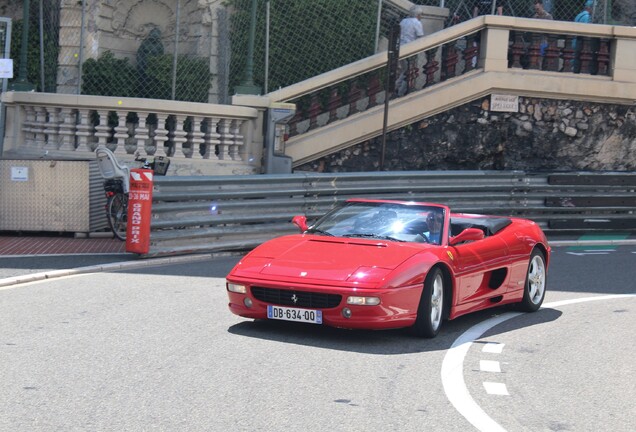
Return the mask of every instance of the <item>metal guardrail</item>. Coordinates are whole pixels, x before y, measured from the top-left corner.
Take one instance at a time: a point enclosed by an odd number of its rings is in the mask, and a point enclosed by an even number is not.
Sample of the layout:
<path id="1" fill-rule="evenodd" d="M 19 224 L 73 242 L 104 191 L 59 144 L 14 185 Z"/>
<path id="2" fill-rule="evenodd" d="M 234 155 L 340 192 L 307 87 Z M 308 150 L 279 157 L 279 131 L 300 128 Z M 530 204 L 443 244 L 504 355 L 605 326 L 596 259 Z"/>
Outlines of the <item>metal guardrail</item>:
<path id="1" fill-rule="evenodd" d="M 189 253 L 248 250 L 273 237 L 298 231 L 290 222 L 293 215 L 304 214 L 311 220 L 331 209 L 337 202 L 356 197 L 411 200 L 444 203 L 457 212 L 519 216 L 534 220 L 546 231 L 589 231 L 625 229 L 636 230 L 636 173 L 527 173 L 523 171 L 435 171 L 407 172 L 340 173 L 331 174 L 301 173 L 286 175 L 223 176 L 205 177 L 155 177 L 151 230 L 151 248 L 146 257 Z"/>

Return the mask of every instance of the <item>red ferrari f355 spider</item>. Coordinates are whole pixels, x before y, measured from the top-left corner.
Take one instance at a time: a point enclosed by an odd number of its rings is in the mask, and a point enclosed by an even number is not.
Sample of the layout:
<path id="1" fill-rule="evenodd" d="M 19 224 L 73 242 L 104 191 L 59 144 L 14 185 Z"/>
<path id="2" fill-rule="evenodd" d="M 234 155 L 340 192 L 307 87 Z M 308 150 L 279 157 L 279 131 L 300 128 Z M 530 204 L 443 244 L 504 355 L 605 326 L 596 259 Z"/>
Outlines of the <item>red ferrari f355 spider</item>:
<path id="1" fill-rule="evenodd" d="M 410 327 L 417 336 L 436 337 L 443 320 L 491 307 L 515 303 L 523 311 L 536 311 L 541 305 L 545 295 L 547 270 L 551 249 L 541 228 L 533 222 L 521 218 L 451 213 L 449 207 L 440 204 L 383 200 L 351 199 L 341 204 L 310 226 L 304 216 L 295 216 L 293 221 L 303 233 L 283 236 L 266 242 L 244 256 L 226 277 L 230 312 L 246 318 L 297 321 L 353 329 L 382 329 Z"/>

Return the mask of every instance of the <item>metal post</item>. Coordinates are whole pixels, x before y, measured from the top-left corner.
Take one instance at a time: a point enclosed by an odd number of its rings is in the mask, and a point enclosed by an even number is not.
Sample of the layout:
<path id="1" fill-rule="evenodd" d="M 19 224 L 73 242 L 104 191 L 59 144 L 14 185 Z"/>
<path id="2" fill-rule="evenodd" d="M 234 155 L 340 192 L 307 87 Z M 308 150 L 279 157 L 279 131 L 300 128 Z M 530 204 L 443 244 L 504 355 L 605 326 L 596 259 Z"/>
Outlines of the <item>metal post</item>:
<path id="1" fill-rule="evenodd" d="M 256 0 L 252 0 L 251 5 L 251 13 L 250 28 L 248 38 L 248 47 L 246 63 L 245 76 L 243 83 L 235 88 L 235 92 L 238 94 L 254 94 L 259 95 L 261 91 L 260 87 L 254 85 L 253 76 L 253 67 L 254 49 L 255 41 L 256 19 L 257 5 Z"/>
<path id="2" fill-rule="evenodd" d="M 379 40 L 380 31 L 381 19 L 383 0 L 378 0 L 378 8 L 376 24 L 375 42 L 374 51 L 373 55 L 374 54 L 378 52 Z"/>
<path id="3" fill-rule="evenodd" d="M 264 94 L 268 94 L 268 80 L 269 58 L 269 51 L 270 33 L 269 35 L 270 27 L 270 4 L 269 0 L 266 0 L 266 24 L 265 47 L 265 55 L 264 88 Z"/>
<path id="4" fill-rule="evenodd" d="M 11 85 L 11 89 L 17 91 L 34 91 L 34 85 L 28 82 L 27 73 L 28 42 L 29 24 L 29 11 L 30 9 L 29 0 L 23 0 L 23 10 L 22 35 L 20 55 L 20 65 L 18 79 Z"/>
<path id="5" fill-rule="evenodd" d="M 173 57 L 172 80 L 172 86 L 171 99 L 175 101 L 176 91 L 176 82 L 177 66 L 178 46 L 180 26 L 180 0 L 177 0 L 176 9 L 176 18 L 175 35 L 175 39 Z"/>
<path id="6" fill-rule="evenodd" d="M 76 93 L 81 94 L 82 77 L 83 71 L 83 63 L 84 41 L 85 36 L 84 31 L 85 24 L 86 4 L 86 0 L 81 0 L 82 4 L 81 21 L 80 35 L 79 50 L 79 58 L 78 77 L 78 81 Z"/>
<path id="7" fill-rule="evenodd" d="M 0 24 L 5 21 L 6 25 L 6 30 L 4 35 L 4 39 L 1 38 L 0 37 L 0 41 L 4 40 L 4 47 L 0 47 L 0 49 L 3 49 L 0 58 L 9 58 L 10 52 L 10 43 L 11 39 L 12 23 L 11 19 L 7 18 L 0 18 Z M 6 112 L 6 108 L 0 99 L 0 159 L 2 159 L 4 138 L 5 122 Z M 7 92 L 8 83 L 8 79 L 4 78 L 0 80 L 2 82 L 2 86 L 0 94 Z"/>
<path id="8" fill-rule="evenodd" d="M 43 41 L 44 37 L 43 20 L 43 0 L 39 0 L 39 32 L 40 54 L 40 71 L 41 91 L 45 93 L 45 80 L 44 78 L 45 74 L 44 53 L 44 45 Z"/>
<path id="9" fill-rule="evenodd" d="M 398 22 L 394 22 L 390 27 L 389 38 L 389 44 L 387 54 L 386 74 L 384 108 L 381 153 L 379 168 L 380 170 L 384 170 L 386 143 L 386 138 L 388 121 L 389 101 L 395 90 L 395 84 L 399 59 L 400 43 L 400 26 Z"/>

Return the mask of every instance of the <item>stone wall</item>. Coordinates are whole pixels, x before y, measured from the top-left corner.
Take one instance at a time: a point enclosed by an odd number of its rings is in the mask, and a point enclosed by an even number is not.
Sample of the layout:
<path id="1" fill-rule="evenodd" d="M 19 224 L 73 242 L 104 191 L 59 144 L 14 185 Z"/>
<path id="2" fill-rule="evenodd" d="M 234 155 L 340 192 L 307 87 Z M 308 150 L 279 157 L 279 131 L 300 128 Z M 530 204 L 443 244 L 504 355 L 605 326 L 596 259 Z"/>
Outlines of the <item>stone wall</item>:
<path id="1" fill-rule="evenodd" d="M 387 134 L 385 152 L 384 170 L 526 170 L 531 171 L 554 170 L 636 170 L 636 107 L 628 106 L 519 97 L 518 112 L 494 112 L 490 110 L 490 97 L 486 97 Z M 299 167 L 295 171 L 342 172 L 371 171 L 379 169 L 382 145 L 382 137 L 378 137 Z"/>

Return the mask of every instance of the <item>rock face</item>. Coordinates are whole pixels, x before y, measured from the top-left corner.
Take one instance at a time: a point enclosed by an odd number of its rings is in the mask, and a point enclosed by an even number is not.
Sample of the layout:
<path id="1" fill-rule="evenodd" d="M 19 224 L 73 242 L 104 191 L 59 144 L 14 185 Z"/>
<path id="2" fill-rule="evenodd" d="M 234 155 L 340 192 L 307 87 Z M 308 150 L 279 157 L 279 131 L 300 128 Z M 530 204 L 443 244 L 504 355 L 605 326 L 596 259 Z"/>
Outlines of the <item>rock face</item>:
<path id="1" fill-rule="evenodd" d="M 562 101 L 519 97 L 519 112 L 505 113 L 489 111 L 489 98 L 483 98 L 387 134 L 384 170 L 509 170 L 544 171 L 570 170 L 583 171 L 617 170 L 636 170 L 636 109 L 630 106 L 599 104 L 575 101 Z M 379 169 L 382 139 L 378 137 L 299 167 L 296 171 L 341 172 L 372 171 Z"/>

